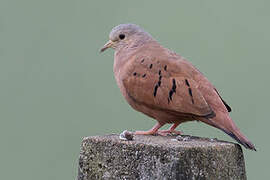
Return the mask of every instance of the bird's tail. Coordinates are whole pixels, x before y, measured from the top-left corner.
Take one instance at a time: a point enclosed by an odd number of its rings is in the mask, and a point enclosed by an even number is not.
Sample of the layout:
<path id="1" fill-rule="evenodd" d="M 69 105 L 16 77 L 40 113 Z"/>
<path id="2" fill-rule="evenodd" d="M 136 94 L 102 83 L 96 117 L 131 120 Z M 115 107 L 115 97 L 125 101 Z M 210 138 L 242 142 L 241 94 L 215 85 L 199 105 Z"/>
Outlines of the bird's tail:
<path id="1" fill-rule="evenodd" d="M 239 143 L 243 145 L 245 148 L 256 151 L 256 149 L 254 145 L 248 138 L 244 136 L 234 123 L 228 115 L 225 119 L 225 121 L 223 121 L 220 119 L 212 118 L 214 119 L 206 119 L 202 120 L 201 118 L 202 121 L 219 129 L 223 131 L 234 139 Z M 219 123 L 215 122 L 218 121 Z M 219 121 L 220 120 L 222 121 Z"/>
<path id="2" fill-rule="evenodd" d="M 235 128 L 237 129 L 230 131 L 231 130 L 220 129 L 222 130 L 227 134 L 237 141 L 238 143 L 242 144 L 245 148 L 250 149 L 256 151 L 256 149 L 253 143 L 249 140 L 242 134 L 238 128 Z"/>

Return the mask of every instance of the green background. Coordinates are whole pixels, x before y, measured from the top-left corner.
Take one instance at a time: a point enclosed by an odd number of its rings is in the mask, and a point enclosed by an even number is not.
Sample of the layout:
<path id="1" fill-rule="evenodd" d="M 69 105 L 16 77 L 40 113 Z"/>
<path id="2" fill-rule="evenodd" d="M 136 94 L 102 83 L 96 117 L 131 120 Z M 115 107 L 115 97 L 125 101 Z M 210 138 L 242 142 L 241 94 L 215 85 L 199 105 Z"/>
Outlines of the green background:
<path id="1" fill-rule="evenodd" d="M 121 23 L 131 22 L 140 25 L 164 46 L 184 56 L 200 69 L 219 90 L 225 100 L 230 104 L 233 109 L 231 116 L 242 131 L 256 146 L 258 151 L 254 152 L 244 149 L 248 179 L 267 179 L 269 175 L 269 131 L 270 121 L 268 117 L 269 111 L 269 95 L 270 87 L 269 82 L 270 4 L 270 0 L 223 0 L 147 1 L 57 0 L 0 0 L 0 179 L 37 179 L 41 180 L 56 179 L 75 179 L 77 172 L 77 160 L 79 155 L 80 145 L 83 136 L 98 135 L 121 132 L 126 129 L 131 130 L 146 130 L 152 127 L 155 122 L 149 118 L 131 109 L 120 93 L 113 76 L 113 50 L 108 50 L 103 54 L 99 54 L 99 49 L 107 40 L 111 28 Z M 192 122 L 181 125 L 180 129 L 186 134 L 207 137 L 215 137 L 225 140 L 234 141 L 229 137 L 218 130 L 201 123 Z"/>

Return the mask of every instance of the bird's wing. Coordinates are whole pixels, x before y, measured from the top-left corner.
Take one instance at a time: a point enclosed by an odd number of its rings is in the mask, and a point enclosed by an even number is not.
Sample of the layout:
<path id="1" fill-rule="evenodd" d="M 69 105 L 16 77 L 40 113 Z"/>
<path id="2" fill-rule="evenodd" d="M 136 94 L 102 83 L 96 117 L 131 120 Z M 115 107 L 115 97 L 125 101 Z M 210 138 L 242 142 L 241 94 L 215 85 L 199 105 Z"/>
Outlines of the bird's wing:
<path id="1" fill-rule="evenodd" d="M 134 61 L 128 64 L 127 71 L 127 75 L 122 79 L 124 87 L 129 97 L 138 103 L 143 105 L 148 106 L 154 109 L 158 109 L 176 113 L 180 113 L 189 114 L 197 116 L 209 117 L 213 117 L 215 114 L 211 108 L 207 103 L 202 94 L 198 88 L 198 84 L 191 78 L 182 73 L 178 73 L 177 67 L 175 66 L 175 62 L 170 63 L 170 61 L 162 61 L 161 59 L 141 58 Z"/>

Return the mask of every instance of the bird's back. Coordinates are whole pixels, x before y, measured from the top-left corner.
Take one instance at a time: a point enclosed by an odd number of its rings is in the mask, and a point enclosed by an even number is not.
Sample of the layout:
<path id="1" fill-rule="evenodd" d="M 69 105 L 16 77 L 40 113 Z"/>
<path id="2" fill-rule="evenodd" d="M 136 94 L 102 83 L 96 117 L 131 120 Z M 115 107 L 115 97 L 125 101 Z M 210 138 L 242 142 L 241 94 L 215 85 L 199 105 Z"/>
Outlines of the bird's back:
<path id="1" fill-rule="evenodd" d="M 138 48 L 132 49 L 134 50 L 126 49 L 118 52 L 115 57 L 115 64 L 114 69 L 116 77 L 120 82 L 124 79 L 130 78 L 135 72 L 139 77 L 139 75 L 152 76 L 147 78 L 152 78 L 155 80 L 154 76 L 158 76 L 159 71 L 161 71 L 163 77 L 170 78 L 179 78 L 190 79 L 194 81 L 198 89 L 207 102 L 214 110 L 218 109 L 219 111 L 228 112 L 224 104 L 218 94 L 215 88 L 205 76 L 196 68 L 188 61 L 183 57 L 163 47 L 155 41 L 153 41 Z M 121 75 L 117 73 L 121 71 Z M 125 53 L 125 56 L 120 55 Z M 124 52 L 127 51 L 128 53 Z"/>

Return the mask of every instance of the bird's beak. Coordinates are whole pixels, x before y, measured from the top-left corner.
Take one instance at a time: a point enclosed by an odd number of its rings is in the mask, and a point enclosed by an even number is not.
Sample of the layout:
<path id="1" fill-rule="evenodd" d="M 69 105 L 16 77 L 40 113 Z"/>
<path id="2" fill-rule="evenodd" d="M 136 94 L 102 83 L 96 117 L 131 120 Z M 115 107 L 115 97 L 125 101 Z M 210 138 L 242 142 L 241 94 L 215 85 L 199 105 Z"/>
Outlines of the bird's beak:
<path id="1" fill-rule="evenodd" d="M 111 47 L 112 47 L 113 43 L 110 39 L 100 50 L 100 52 L 102 52 Z"/>

